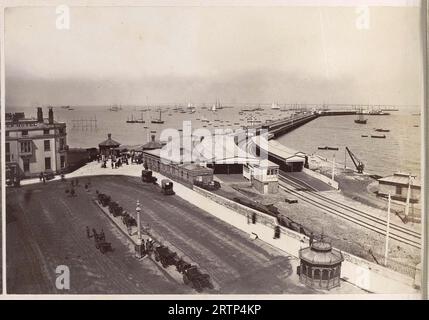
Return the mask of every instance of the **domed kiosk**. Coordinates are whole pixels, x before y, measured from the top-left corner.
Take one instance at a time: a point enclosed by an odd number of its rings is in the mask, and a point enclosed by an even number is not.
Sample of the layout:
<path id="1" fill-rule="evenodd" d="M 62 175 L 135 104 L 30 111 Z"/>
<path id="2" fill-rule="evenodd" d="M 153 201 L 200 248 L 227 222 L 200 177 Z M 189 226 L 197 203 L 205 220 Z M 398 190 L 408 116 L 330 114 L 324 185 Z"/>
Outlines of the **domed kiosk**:
<path id="1" fill-rule="evenodd" d="M 106 156 L 108 156 L 114 153 L 116 148 L 120 147 L 120 143 L 116 141 L 111 138 L 111 133 L 108 134 L 108 139 L 101 142 L 99 145 L 100 154 L 102 154 Z"/>
<path id="2" fill-rule="evenodd" d="M 307 286 L 317 289 L 331 289 L 340 285 L 341 265 L 344 259 L 341 252 L 332 248 L 331 244 L 323 240 L 323 236 L 321 241 L 313 242 L 310 247 L 304 248 L 299 251 L 300 263 L 298 270 L 300 281 Z"/>

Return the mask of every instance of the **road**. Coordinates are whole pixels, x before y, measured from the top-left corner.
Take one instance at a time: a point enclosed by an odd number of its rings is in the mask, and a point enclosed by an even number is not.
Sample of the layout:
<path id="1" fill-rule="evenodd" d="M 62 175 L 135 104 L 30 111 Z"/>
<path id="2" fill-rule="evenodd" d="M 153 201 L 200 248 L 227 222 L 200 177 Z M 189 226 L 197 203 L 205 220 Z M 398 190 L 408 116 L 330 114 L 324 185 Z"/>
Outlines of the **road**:
<path id="1" fill-rule="evenodd" d="M 176 196 L 163 196 L 155 185 L 142 185 L 137 178 L 117 176 L 91 177 L 92 193 L 85 192 L 82 186 L 77 188 L 78 197 L 70 198 L 65 192 L 66 184 L 61 182 L 50 182 L 45 185 L 40 184 L 7 190 L 7 250 L 8 292 L 17 293 L 196 293 L 188 287 L 170 277 L 157 265 L 149 259 L 138 261 L 134 258 L 133 249 L 124 237 L 97 208 L 92 199 L 96 189 L 109 195 L 129 212 L 134 212 L 136 199 L 141 201 L 143 225 L 150 225 L 150 232 L 172 244 L 210 275 L 217 289 L 212 293 L 314 293 L 290 278 L 293 271 L 287 256 L 259 240 L 251 240 L 247 235 Z M 104 229 L 108 241 L 113 243 L 114 252 L 103 255 L 95 249 L 93 242 L 86 238 L 85 226 Z M 55 288 L 55 267 L 64 264 L 70 268 L 71 288 L 66 292 Z"/>

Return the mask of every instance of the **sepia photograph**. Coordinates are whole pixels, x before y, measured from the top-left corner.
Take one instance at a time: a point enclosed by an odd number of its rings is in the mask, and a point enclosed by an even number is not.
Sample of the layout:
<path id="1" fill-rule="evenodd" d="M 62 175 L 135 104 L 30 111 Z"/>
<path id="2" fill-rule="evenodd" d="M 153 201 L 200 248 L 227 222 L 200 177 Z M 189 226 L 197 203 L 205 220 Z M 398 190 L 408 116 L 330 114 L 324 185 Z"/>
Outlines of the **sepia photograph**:
<path id="1" fill-rule="evenodd" d="M 299 4 L 295 2 L 184 2 L 180 4 L 132 6 L 66 5 L 4 7 L 4 141 L 4 198 L 6 294 L 29 295 L 189 295 L 202 297 L 214 295 L 325 296 L 352 296 L 401 295 L 416 299 L 422 298 L 424 199 L 423 151 L 424 145 L 424 24 L 420 1 L 399 1 L 399 5 L 368 5 L 354 1 L 341 5 Z"/>

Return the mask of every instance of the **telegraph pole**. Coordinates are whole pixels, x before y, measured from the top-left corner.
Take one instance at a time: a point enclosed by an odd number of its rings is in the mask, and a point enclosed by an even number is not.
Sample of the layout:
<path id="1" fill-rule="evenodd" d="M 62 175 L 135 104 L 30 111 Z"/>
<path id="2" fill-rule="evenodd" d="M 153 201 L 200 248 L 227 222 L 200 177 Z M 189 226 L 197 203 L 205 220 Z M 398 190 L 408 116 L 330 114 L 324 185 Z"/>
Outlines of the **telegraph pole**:
<path id="1" fill-rule="evenodd" d="M 387 216 L 386 235 L 385 248 L 384 261 L 384 265 L 387 266 L 388 250 L 388 245 L 390 229 L 390 220 L 391 202 L 391 196 L 389 192 L 388 197 L 388 207 Z"/>
<path id="2" fill-rule="evenodd" d="M 405 213 L 405 217 L 408 221 L 409 209 L 410 204 L 411 188 L 411 174 L 409 174 L 408 183 L 407 195 L 406 202 Z"/>

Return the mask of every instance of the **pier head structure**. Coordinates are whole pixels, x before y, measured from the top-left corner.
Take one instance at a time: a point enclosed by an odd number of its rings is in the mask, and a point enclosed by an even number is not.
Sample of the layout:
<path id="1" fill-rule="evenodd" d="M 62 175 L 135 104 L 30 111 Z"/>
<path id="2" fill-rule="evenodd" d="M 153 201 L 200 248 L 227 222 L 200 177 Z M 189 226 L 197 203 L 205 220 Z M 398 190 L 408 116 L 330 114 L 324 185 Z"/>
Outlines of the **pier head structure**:
<path id="1" fill-rule="evenodd" d="M 43 110 L 39 107 L 37 110 L 37 118 L 26 118 L 24 113 L 6 113 L 6 128 L 5 156 L 7 172 L 18 179 L 37 176 L 42 172 L 60 173 L 67 169 L 67 156 L 66 123 L 54 121 L 54 116 L 53 109 L 49 107 L 47 119 L 43 117 Z"/>

